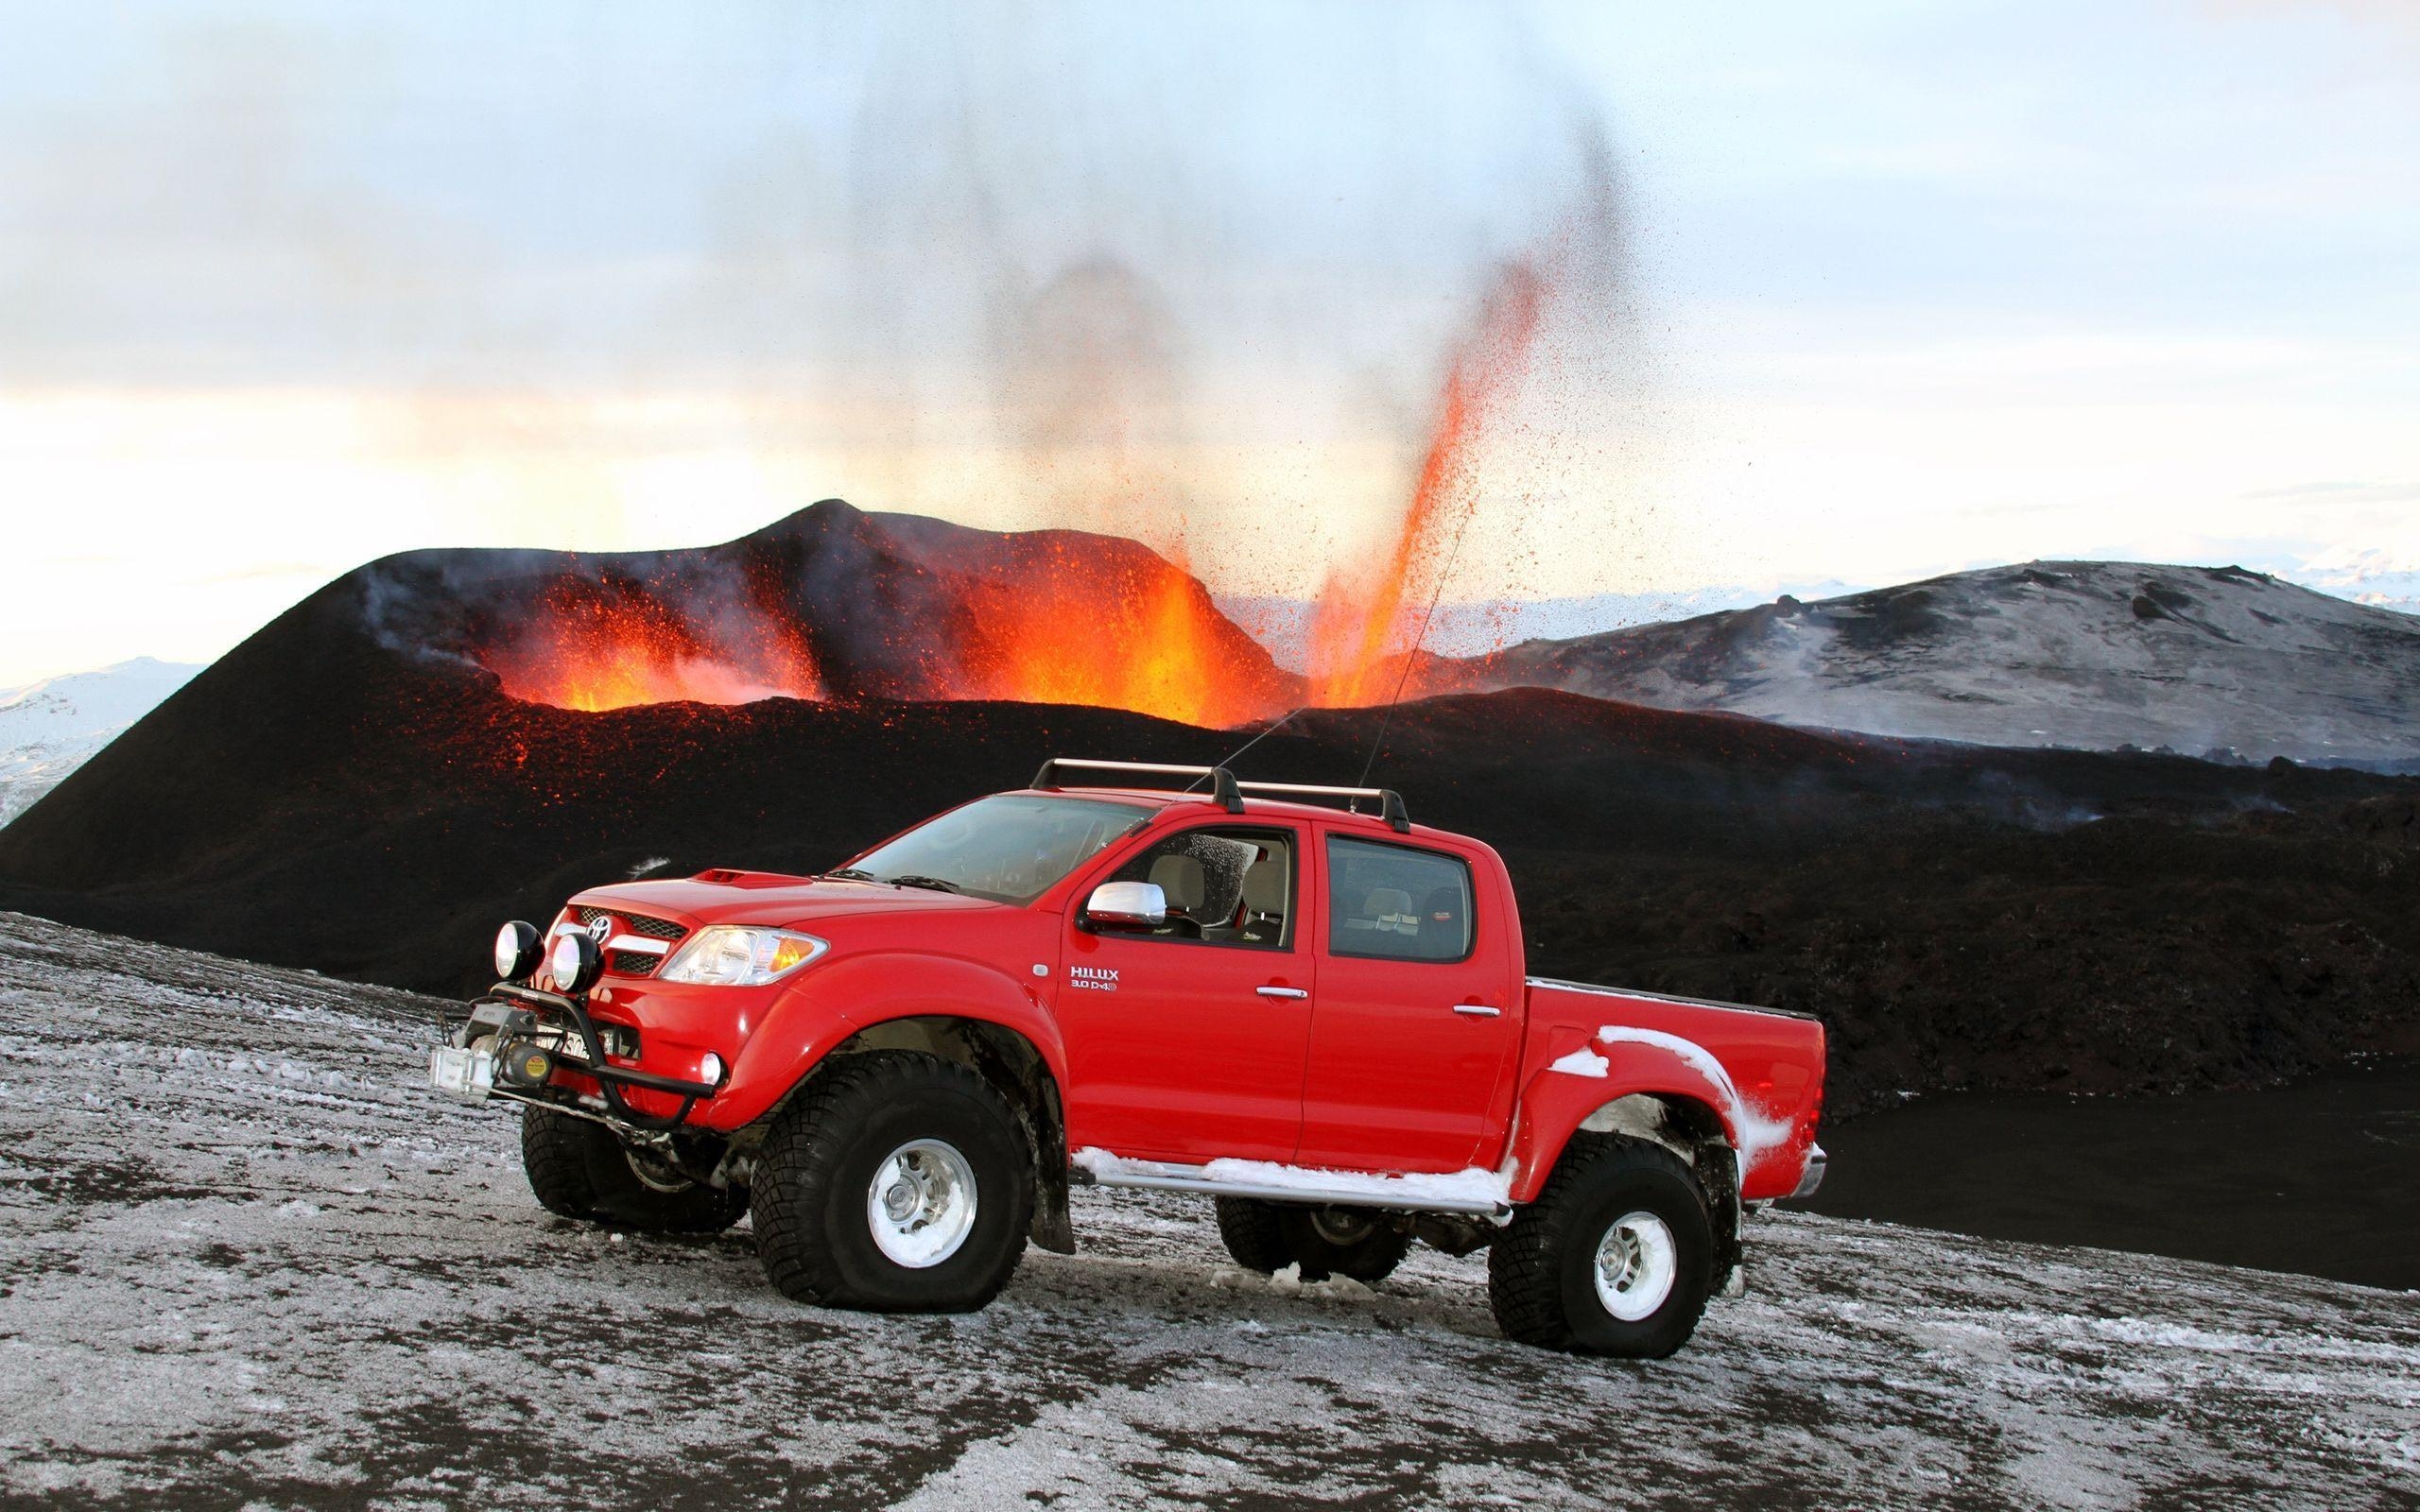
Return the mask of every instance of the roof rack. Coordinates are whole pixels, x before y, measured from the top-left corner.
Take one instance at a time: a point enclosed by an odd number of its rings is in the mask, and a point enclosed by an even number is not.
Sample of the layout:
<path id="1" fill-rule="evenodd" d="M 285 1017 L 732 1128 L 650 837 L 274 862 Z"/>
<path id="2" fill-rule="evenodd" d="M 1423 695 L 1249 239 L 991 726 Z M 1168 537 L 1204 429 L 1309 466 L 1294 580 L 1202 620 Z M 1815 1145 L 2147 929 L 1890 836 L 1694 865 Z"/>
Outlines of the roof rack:
<path id="1" fill-rule="evenodd" d="M 1390 789 L 1254 782 L 1244 782 L 1237 784 L 1241 790 L 1299 796 L 1338 797 L 1348 799 L 1348 812 L 1358 813 L 1357 799 L 1376 799 L 1380 806 L 1380 816 L 1394 832 L 1408 833 L 1410 828 L 1407 808 L 1399 792 Z"/>
<path id="2" fill-rule="evenodd" d="M 1054 758 L 1043 764 L 1030 786 L 1042 790 L 1055 789 L 1063 785 L 1058 779 L 1059 768 L 1115 773 L 1150 773 L 1184 775 L 1197 780 L 1206 776 L 1213 780 L 1213 799 L 1232 815 L 1244 813 L 1237 782 L 1226 767 L 1063 758 Z"/>
<path id="3" fill-rule="evenodd" d="M 1374 799 L 1379 803 L 1380 816 L 1396 833 L 1409 833 L 1410 824 L 1402 796 L 1393 789 L 1238 781 L 1226 767 L 1063 758 L 1045 761 L 1030 786 L 1038 790 L 1061 788 L 1060 769 L 1087 772 L 1171 774 L 1212 779 L 1213 799 L 1231 814 L 1243 814 L 1242 795 L 1245 791 L 1294 797 L 1345 798 L 1349 812 L 1358 813 L 1358 800 Z"/>

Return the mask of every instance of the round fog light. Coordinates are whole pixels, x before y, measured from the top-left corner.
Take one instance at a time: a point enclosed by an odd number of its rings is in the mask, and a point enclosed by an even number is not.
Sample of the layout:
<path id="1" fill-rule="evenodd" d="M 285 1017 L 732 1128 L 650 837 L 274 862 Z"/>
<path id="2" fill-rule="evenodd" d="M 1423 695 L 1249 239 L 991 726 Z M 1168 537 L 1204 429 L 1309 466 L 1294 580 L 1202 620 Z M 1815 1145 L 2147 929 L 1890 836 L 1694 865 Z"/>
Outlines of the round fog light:
<path id="1" fill-rule="evenodd" d="M 699 1064 L 699 1080 L 719 1087 L 724 1072 L 724 1066 L 718 1055 L 710 1052 L 703 1056 Z"/>
<path id="2" fill-rule="evenodd" d="M 538 967 L 543 954 L 539 933 L 530 923 L 514 919 L 500 928 L 493 946 L 493 962 L 498 981 L 518 982 L 527 977 Z"/>
<path id="3" fill-rule="evenodd" d="M 573 996 L 584 994 L 601 973 L 603 962 L 596 941 L 586 932 L 567 931 L 557 937 L 548 958 L 548 968 L 557 991 Z"/>

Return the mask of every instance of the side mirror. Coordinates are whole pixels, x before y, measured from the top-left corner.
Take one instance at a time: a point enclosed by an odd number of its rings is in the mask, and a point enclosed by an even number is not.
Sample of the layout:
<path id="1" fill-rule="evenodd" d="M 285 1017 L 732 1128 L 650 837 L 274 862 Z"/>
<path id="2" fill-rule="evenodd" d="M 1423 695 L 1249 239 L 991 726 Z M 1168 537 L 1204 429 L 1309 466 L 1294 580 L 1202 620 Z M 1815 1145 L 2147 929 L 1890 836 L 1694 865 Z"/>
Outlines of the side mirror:
<path id="1" fill-rule="evenodd" d="M 1164 889 L 1155 884 L 1128 881 L 1104 883 L 1093 891 L 1085 905 L 1081 921 L 1087 928 L 1109 931 L 1155 929 L 1166 923 L 1167 904 Z"/>

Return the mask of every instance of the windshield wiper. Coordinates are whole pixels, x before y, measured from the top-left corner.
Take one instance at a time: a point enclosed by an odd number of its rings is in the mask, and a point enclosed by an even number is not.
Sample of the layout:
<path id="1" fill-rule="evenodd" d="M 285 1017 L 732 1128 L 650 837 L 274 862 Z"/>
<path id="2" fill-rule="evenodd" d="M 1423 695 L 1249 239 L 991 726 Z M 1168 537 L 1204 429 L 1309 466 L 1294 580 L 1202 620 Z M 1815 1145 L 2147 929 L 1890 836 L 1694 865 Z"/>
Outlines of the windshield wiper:
<path id="1" fill-rule="evenodd" d="M 854 880 L 878 883 L 883 880 L 871 872 L 859 868 L 850 867 L 822 874 L 822 880 Z"/>
<path id="2" fill-rule="evenodd" d="M 944 879 L 918 874 L 902 874 L 884 879 L 890 885 L 943 891 L 954 894 L 964 894 L 964 889 L 958 885 Z"/>

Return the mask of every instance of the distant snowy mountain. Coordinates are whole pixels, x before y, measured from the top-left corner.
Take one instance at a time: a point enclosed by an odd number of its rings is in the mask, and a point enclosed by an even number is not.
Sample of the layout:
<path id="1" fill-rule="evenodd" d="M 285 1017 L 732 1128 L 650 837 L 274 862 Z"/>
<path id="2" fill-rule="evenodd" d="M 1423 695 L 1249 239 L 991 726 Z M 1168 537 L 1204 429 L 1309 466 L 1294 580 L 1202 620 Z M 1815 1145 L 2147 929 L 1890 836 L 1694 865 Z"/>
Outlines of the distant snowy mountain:
<path id="1" fill-rule="evenodd" d="M 149 712 L 202 669 L 199 666 L 164 662 L 146 657 L 94 671 L 56 677 L 23 687 L 0 690 L 0 825 L 13 819 L 115 736 Z"/>
<path id="2" fill-rule="evenodd" d="M 2312 560 L 2306 570 L 2295 573 L 2296 577 L 2329 593 L 2363 604 L 2411 613 L 2420 613 L 2420 553 L 2372 548 L 2359 551 L 2337 553 Z"/>
<path id="3" fill-rule="evenodd" d="M 1441 662 L 1420 680 L 1431 690 L 1535 685 L 1680 710 L 1727 711 L 1800 726 L 2004 746 L 2157 748 L 2420 768 L 2420 618 L 2332 596 L 2248 570 L 2092 561 L 2040 561 L 1970 572 L 1806 604 L 1789 596 L 1753 608 L 1570 639 L 1529 641 L 1492 657 Z"/>

